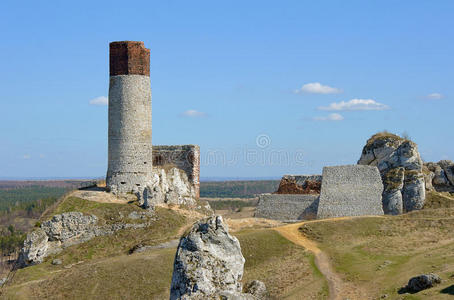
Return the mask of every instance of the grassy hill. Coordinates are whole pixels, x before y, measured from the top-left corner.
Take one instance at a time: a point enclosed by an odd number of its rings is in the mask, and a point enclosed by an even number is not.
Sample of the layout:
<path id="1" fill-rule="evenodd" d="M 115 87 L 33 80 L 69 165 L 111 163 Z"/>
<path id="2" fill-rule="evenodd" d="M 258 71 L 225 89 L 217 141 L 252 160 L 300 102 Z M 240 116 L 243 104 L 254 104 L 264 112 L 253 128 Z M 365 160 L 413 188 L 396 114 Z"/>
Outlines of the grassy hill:
<path id="1" fill-rule="evenodd" d="M 328 254 L 335 269 L 345 280 L 353 283 L 357 288 L 362 290 L 373 299 L 384 297 L 388 299 L 451 299 L 454 294 L 454 241 L 452 233 L 454 229 L 454 207 L 447 208 L 426 209 L 398 216 L 370 217 L 362 217 L 344 220 L 313 222 L 305 223 L 300 229 L 302 234 L 318 243 L 320 248 Z M 401 294 L 400 289 L 408 282 L 409 278 L 421 274 L 431 272 L 437 273 L 444 280 L 440 286 L 415 294 Z M 445 201 L 454 203 L 454 199 L 448 197 Z M 435 197 L 436 193 L 429 196 L 429 199 Z"/>
<path id="2" fill-rule="evenodd" d="M 44 263 L 19 270 L 3 291 L 2 299 L 103 299 L 168 299 L 175 252 L 177 248 L 154 249 L 138 254 L 129 254 L 130 249 L 139 244 L 156 245 L 179 237 L 185 229 L 201 216 L 194 213 L 158 207 L 157 212 L 158 218 L 151 227 L 137 230 L 127 229 L 110 236 L 97 237 L 85 243 L 69 247 L 62 252 L 47 258 Z M 304 249 L 293 244 L 271 229 L 259 229 L 233 233 L 239 238 L 246 261 L 244 282 L 255 279 L 263 280 L 269 287 L 272 299 L 282 299 L 288 297 L 296 299 L 307 298 L 317 299 L 327 295 L 326 283 L 314 266 L 312 255 Z M 76 210 L 97 215 L 101 222 L 114 222 L 120 213 L 126 215 L 132 211 L 139 209 L 134 203 L 124 204 L 91 202 L 74 197 L 68 197 L 59 203 L 53 212 L 44 217 L 49 218 L 52 214 Z M 62 265 L 52 265 L 52 259 L 62 259 Z"/>
<path id="3" fill-rule="evenodd" d="M 346 282 L 372 299 L 450 299 L 454 294 L 454 205 L 454 199 L 449 194 L 429 193 L 426 209 L 399 216 L 365 217 L 310 221 L 300 224 L 300 234 L 312 241 L 326 254 L 336 273 Z M 157 207 L 158 218 L 150 228 L 135 230 L 122 230 L 111 236 L 98 237 L 86 243 L 69 247 L 62 252 L 47 258 L 43 264 L 19 270 L 3 291 L 1 299 L 168 299 L 175 247 L 148 250 L 137 254 L 129 254 L 129 250 L 137 244 L 156 245 L 177 238 L 201 215 L 193 212 Z M 244 229 L 231 233 L 240 239 L 243 254 L 246 259 L 243 283 L 258 278 L 266 283 L 271 299 L 329 299 L 327 281 L 316 267 L 313 254 L 302 247 L 294 244 L 272 229 L 254 227 L 254 229 Z M 120 213 L 124 215 L 139 209 L 134 203 L 122 204 L 92 202 L 73 197 L 69 197 L 59 203 L 45 218 L 55 213 L 76 210 L 97 215 L 101 222 L 115 222 Z M 438 286 L 416 294 L 400 294 L 400 290 L 407 282 L 410 277 L 429 272 L 438 273 L 444 281 Z M 54 258 L 62 259 L 62 265 L 51 265 Z"/>

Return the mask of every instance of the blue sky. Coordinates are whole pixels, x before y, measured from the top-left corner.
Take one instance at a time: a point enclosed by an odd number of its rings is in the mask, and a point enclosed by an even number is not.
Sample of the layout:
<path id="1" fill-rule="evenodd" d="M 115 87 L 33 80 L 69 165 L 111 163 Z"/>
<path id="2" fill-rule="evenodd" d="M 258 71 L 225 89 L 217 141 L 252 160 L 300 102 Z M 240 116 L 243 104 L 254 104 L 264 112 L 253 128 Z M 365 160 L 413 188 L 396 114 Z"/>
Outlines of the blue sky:
<path id="1" fill-rule="evenodd" d="M 153 144 L 199 144 L 202 152 L 202 177 L 270 177 L 290 173 L 320 173 L 324 165 L 355 164 L 368 137 L 383 129 L 400 134 L 406 131 L 417 144 L 425 161 L 454 159 L 454 147 L 452 114 L 454 110 L 454 1 L 128 1 L 2 1 L 0 5 L 0 25 L 2 29 L 1 59 L 0 178 L 104 176 L 107 168 L 107 106 L 90 104 L 93 99 L 106 96 L 108 91 L 108 42 L 120 40 L 142 40 L 151 51 L 151 77 L 153 92 Z"/>

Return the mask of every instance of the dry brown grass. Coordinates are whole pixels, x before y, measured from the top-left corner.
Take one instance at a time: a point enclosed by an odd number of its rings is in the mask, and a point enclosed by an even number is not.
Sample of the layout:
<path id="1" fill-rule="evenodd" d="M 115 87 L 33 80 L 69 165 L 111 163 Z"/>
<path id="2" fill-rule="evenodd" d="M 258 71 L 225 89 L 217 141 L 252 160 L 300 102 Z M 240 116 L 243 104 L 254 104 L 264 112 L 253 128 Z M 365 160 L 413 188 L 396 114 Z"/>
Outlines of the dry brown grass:
<path id="1" fill-rule="evenodd" d="M 454 230 L 454 209 L 436 209 L 415 212 L 400 216 L 370 217 L 362 217 L 332 222 L 317 222 L 305 224 L 301 229 L 302 233 L 311 239 L 316 240 L 320 248 L 328 254 L 335 269 L 346 281 L 350 281 L 367 292 L 371 299 L 376 299 L 385 294 L 391 299 L 446 299 L 450 296 L 441 291 L 450 286 L 450 278 L 454 273 L 454 238 L 451 234 Z M 398 290 L 405 285 L 410 277 L 429 272 L 434 272 L 440 275 L 445 281 L 438 287 L 413 295 L 399 295 Z"/>

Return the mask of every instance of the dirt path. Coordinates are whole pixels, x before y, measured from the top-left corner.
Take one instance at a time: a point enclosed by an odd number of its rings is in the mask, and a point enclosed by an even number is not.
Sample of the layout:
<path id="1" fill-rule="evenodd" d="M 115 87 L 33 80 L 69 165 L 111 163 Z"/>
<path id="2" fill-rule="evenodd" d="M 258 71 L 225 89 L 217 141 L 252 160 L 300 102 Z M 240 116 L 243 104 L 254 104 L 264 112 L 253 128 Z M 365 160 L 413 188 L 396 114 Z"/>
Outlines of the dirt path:
<path id="1" fill-rule="evenodd" d="M 307 222 L 292 224 L 280 227 L 274 228 L 277 231 L 284 237 L 290 241 L 305 248 L 313 253 L 315 257 L 315 262 L 317 267 L 327 280 L 329 289 L 329 298 L 332 300 L 355 299 L 367 299 L 367 296 L 356 287 L 350 283 L 344 282 L 340 276 L 334 272 L 327 255 L 319 249 L 316 243 L 308 239 L 301 234 L 298 229 Z M 329 221 L 337 220 L 335 219 L 330 219 Z M 319 221 L 311 221 L 315 223 Z M 338 218 L 341 219 L 348 219 L 346 218 Z"/>

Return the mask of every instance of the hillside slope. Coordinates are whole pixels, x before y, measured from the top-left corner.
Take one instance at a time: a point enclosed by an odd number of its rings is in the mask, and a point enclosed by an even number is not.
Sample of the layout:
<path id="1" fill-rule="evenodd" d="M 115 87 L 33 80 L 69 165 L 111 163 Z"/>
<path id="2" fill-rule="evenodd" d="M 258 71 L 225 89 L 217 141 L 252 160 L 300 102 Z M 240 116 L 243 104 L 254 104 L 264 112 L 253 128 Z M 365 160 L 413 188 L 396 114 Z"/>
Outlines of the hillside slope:
<path id="1" fill-rule="evenodd" d="M 141 229 L 127 229 L 121 230 L 110 236 L 101 236 L 81 244 L 70 246 L 60 253 L 50 256 L 41 264 L 18 270 L 13 278 L 2 290 L 2 299 L 144 299 L 168 299 L 173 262 L 176 249 L 175 243 L 165 243 L 178 238 L 188 226 L 203 215 L 197 212 L 174 208 L 156 207 L 156 219 L 150 227 Z M 246 262 L 243 282 L 259 278 L 268 286 L 271 299 L 326 299 L 328 291 L 325 281 L 315 267 L 312 255 L 303 248 L 290 242 L 271 229 L 259 229 L 241 230 L 233 234 L 239 238 Z M 76 211 L 96 215 L 101 223 L 115 223 L 121 221 L 121 217 L 141 209 L 134 203 L 103 203 L 84 200 L 70 195 L 64 199 L 51 211 L 46 213 L 45 220 L 57 213 Z M 155 247 L 140 253 L 129 254 L 131 249 L 140 244 Z M 54 259 L 62 260 L 62 265 L 52 265 Z"/>

